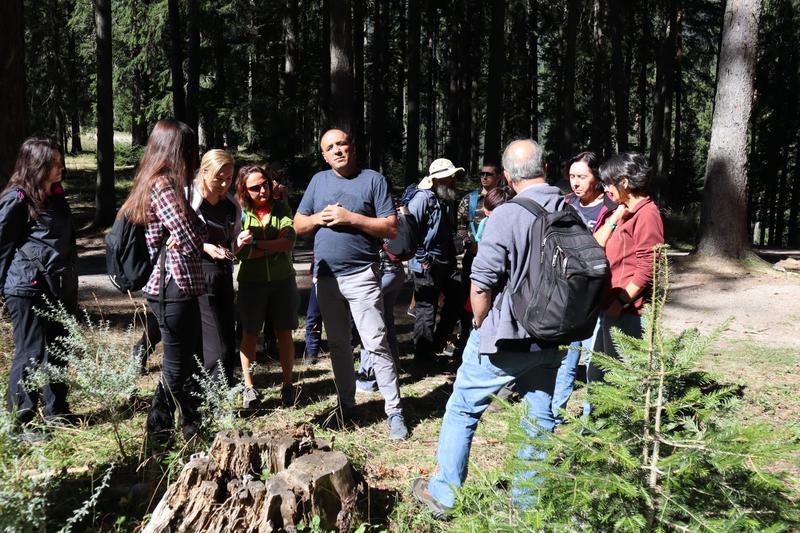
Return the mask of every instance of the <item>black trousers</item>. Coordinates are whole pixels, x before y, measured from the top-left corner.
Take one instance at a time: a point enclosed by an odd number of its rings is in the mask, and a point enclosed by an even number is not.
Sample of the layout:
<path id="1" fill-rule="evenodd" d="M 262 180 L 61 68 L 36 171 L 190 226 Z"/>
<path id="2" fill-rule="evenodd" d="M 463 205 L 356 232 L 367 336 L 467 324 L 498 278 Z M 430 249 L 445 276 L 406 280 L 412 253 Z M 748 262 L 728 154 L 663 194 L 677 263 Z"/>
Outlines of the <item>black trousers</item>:
<path id="1" fill-rule="evenodd" d="M 415 350 L 415 356 L 422 358 L 430 357 L 444 348 L 456 322 L 460 317 L 464 302 L 463 287 L 461 281 L 461 275 L 455 263 L 433 263 L 429 269 L 422 273 L 414 273 L 414 291 L 416 306 L 416 316 L 414 326 Z M 439 293 L 444 293 L 444 304 L 437 325 L 436 320 L 438 308 Z"/>
<path id="2" fill-rule="evenodd" d="M 233 285 L 232 270 L 229 265 L 216 263 L 204 262 L 203 268 L 207 289 L 207 293 L 198 298 L 202 329 L 202 338 L 203 360 L 205 370 L 215 376 L 221 371 L 229 384 L 233 385 L 233 371 L 236 363 L 235 322 L 236 317 L 235 300 L 235 293 Z"/>
<path id="3" fill-rule="evenodd" d="M 34 311 L 34 307 L 46 309 L 47 305 L 42 297 L 29 297 L 7 296 L 5 306 L 12 319 L 15 354 L 10 371 L 7 401 L 8 411 L 13 412 L 16 408 L 16 419 L 18 423 L 26 423 L 34 419 L 39 399 L 39 391 L 27 391 L 24 386 L 24 381 L 28 374 L 39 364 L 46 363 L 57 366 L 65 366 L 65 362 L 47 348 L 57 337 L 66 335 L 66 330 L 62 324 L 43 318 Z M 67 400 L 68 386 L 63 383 L 53 383 L 44 386 L 42 391 L 44 416 L 60 416 L 70 412 Z"/>
<path id="4" fill-rule="evenodd" d="M 198 383 L 194 376 L 199 373 L 199 366 L 196 358 L 201 358 L 201 322 L 198 297 L 183 295 L 173 280 L 169 280 L 165 290 L 165 301 L 163 317 L 158 300 L 148 298 L 148 303 L 160 326 L 163 348 L 162 374 L 148 413 L 147 428 L 150 433 L 173 429 L 173 415 L 176 405 L 181 407 L 182 425 L 197 421 L 199 417 L 198 408 L 200 401 L 197 395 L 200 391 Z"/>

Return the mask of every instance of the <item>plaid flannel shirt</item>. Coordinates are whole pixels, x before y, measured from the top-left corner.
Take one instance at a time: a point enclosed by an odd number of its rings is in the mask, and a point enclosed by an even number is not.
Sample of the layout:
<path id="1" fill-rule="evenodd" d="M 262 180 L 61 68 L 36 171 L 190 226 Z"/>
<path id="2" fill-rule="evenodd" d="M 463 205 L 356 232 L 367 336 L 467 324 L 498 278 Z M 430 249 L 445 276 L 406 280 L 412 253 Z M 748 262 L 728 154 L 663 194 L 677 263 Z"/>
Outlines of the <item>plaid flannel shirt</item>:
<path id="1" fill-rule="evenodd" d="M 151 204 L 150 219 L 145 232 L 149 255 L 155 267 L 143 292 L 154 297 L 158 297 L 160 286 L 160 266 L 159 255 L 162 245 L 171 234 L 178 244 L 172 248 L 168 248 L 165 261 L 166 271 L 165 282 L 173 278 L 183 294 L 190 296 L 205 294 L 206 288 L 201 261 L 201 257 L 206 231 L 205 225 L 188 206 L 184 214 L 176 207 L 181 200 L 174 187 L 164 181 L 159 181 L 151 193 Z"/>

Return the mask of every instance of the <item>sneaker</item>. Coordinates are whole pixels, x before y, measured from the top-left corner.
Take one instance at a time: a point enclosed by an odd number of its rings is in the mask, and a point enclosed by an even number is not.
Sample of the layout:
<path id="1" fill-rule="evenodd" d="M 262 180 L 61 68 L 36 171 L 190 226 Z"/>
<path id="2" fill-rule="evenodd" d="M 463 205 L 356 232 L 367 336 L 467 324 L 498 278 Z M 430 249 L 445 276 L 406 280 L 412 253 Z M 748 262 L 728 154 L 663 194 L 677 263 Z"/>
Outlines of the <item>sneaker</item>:
<path id="1" fill-rule="evenodd" d="M 416 318 L 416 308 L 414 307 L 409 306 L 407 309 L 407 315 L 413 318 Z"/>
<path id="2" fill-rule="evenodd" d="M 286 384 L 282 386 L 281 393 L 281 401 L 283 406 L 288 408 L 294 406 L 296 398 L 296 394 L 295 387 L 291 384 Z"/>
<path id="3" fill-rule="evenodd" d="M 242 404 L 243 409 L 251 409 L 258 400 L 259 396 L 257 391 L 253 387 L 245 386 L 242 395 L 243 399 Z"/>
<path id="4" fill-rule="evenodd" d="M 370 393 L 377 392 L 379 389 L 377 384 L 374 379 L 368 380 L 356 379 L 356 392 Z"/>
<path id="5" fill-rule="evenodd" d="M 416 500 L 427 507 L 430 511 L 433 517 L 437 520 L 446 520 L 450 509 L 439 503 L 430 493 L 428 489 L 428 481 L 422 478 L 417 478 L 412 481 L 411 488 L 412 494 Z"/>
<path id="6" fill-rule="evenodd" d="M 318 360 L 318 354 L 311 354 L 307 352 L 304 352 L 302 359 L 302 361 L 303 365 L 308 366 L 312 366 L 317 364 Z"/>
<path id="7" fill-rule="evenodd" d="M 390 440 L 404 440 L 408 437 L 409 433 L 405 423 L 403 415 L 399 414 L 394 414 L 389 416 L 388 420 L 389 430 L 389 436 Z"/>

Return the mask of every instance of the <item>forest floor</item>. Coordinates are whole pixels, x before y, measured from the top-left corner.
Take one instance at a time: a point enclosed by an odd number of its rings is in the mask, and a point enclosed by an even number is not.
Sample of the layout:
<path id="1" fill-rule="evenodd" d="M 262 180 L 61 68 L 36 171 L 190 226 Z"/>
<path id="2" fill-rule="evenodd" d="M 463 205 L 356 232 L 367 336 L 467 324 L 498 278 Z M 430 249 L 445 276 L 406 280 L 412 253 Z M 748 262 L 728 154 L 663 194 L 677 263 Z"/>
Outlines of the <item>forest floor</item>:
<path id="1" fill-rule="evenodd" d="M 260 407 L 244 414 L 247 427 L 254 431 L 284 431 L 306 422 L 314 424 L 319 435 L 347 454 L 366 482 L 360 509 L 360 521 L 399 531 L 437 530 L 426 513 L 419 513 L 408 491 L 411 479 L 432 474 L 441 420 L 457 369 L 457 362 L 444 359 L 434 372 L 415 369 L 410 354 L 413 350 L 412 320 L 406 313 L 411 291 L 407 285 L 395 309 L 401 353 L 401 386 L 405 415 L 411 434 L 409 441 L 395 442 L 388 440 L 382 397 L 377 393 L 357 394 L 359 424 L 345 432 L 322 429 L 322 423 L 336 404 L 330 361 L 324 357 L 314 366 L 297 365 L 298 402 L 290 409 L 280 405 L 280 368 L 275 354 L 259 353 L 255 377 L 256 385 L 264 394 Z M 800 275 L 776 272 L 766 264 L 751 268 L 698 261 L 691 256 L 672 257 L 670 298 L 665 315 L 666 327 L 677 332 L 693 326 L 708 333 L 730 318 L 729 327 L 715 343 L 701 364 L 721 381 L 742 386 L 743 397 L 735 417 L 745 423 L 763 423 L 781 430 L 800 432 L 800 334 Z M 86 193 L 72 203 L 78 219 L 88 223 L 79 236 L 80 299 L 91 315 L 109 320 L 123 356 L 141 333 L 141 324 L 131 325 L 134 309 L 143 303 L 120 294 L 109 284 L 105 271 L 103 234 L 87 227 L 93 205 Z M 65 515 L 87 497 L 93 480 L 105 470 L 116 447 L 106 422 L 87 423 L 81 432 L 55 433 L 42 450 L 54 469 L 78 472 L 60 493 Z M 472 449 L 470 477 L 490 476 L 503 466 L 514 453 L 505 439 L 509 417 L 505 412 L 488 412 L 481 422 Z M 102 530 L 133 530 L 155 505 L 159 497 L 144 493 L 132 498 L 131 492 L 113 493 L 95 508 L 95 520 Z M 149 360 L 149 374 L 140 379 L 140 402 L 123 430 L 135 449 L 125 476 L 135 479 L 147 474 L 147 459 L 142 452 L 146 400 L 157 382 L 160 364 L 160 349 Z M 302 242 L 294 254 L 304 312 L 310 284 L 308 244 Z M 7 322 L 0 332 L 0 377 L 5 381 L 13 350 Z M 304 324 L 301 316 L 300 327 L 294 332 L 297 359 L 303 354 Z M 776 467 L 788 469 L 800 480 L 800 468 L 795 461 L 781 461 Z M 579 389 L 569 408 L 577 410 L 583 392 Z M 162 492 L 168 477 L 158 481 L 157 493 Z"/>

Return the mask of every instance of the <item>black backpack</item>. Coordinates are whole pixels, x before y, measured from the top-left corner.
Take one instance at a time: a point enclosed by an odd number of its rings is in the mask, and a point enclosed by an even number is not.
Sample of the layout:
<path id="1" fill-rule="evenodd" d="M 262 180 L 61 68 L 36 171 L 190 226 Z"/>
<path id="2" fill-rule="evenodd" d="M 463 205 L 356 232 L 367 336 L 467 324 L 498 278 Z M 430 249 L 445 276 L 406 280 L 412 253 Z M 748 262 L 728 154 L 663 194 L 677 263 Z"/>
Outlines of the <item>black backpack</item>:
<path id="1" fill-rule="evenodd" d="M 414 196 L 419 190 L 416 184 L 411 184 L 404 191 L 399 201 L 400 205 L 397 215 L 397 236 L 393 239 L 389 239 L 385 241 L 383 247 L 392 261 L 403 261 L 411 259 L 415 254 L 421 242 L 419 227 L 416 220 L 408 211 L 406 207 Z"/>
<path id="2" fill-rule="evenodd" d="M 522 328 L 530 334 L 531 338 L 544 344 L 559 345 L 590 337 L 596 324 L 600 301 L 607 288 L 610 278 L 609 264 L 604 252 L 573 207 L 563 202 L 560 209 L 551 213 L 531 199 L 519 196 L 509 201 L 523 207 L 536 216 L 530 230 L 531 253 L 528 270 L 509 294 L 513 316 Z"/>
<path id="3" fill-rule="evenodd" d="M 113 285 L 122 292 L 135 291 L 142 289 L 147 283 L 153 269 L 149 254 L 145 237 L 145 227 L 133 224 L 126 216 L 115 220 L 110 232 L 106 237 L 106 261 L 108 274 Z"/>

